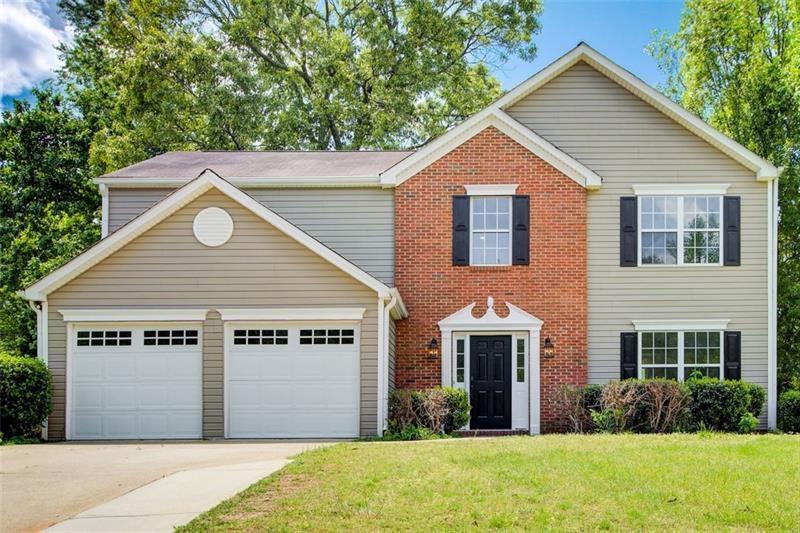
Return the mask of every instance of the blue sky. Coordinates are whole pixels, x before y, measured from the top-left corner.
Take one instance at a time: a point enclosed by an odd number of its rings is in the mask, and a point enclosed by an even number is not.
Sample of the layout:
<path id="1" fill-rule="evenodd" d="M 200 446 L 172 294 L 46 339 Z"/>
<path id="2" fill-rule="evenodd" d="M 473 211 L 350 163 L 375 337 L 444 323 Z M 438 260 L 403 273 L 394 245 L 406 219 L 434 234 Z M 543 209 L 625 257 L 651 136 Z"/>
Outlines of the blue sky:
<path id="1" fill-rule="evenodd" d="M 494 72 L 506 89 L 514 86 L 571 49 L 583 40 L 652 85 L 663 84 L 664 77 L 652 59 L 645 53 L 644 48 L 651 40 L 653 30 L 677 31 L 683 0 L 544 0 L 544 13 L 541 19 L 542 31 L 534 37 L 538 48 L 538 57 L 528 64 L 515 57 Z M 13 97 L 25 97 L 30 94 L 30 88 L 51 77 L 60 64 L 55 48 L 58 43 L 72 40 L 72 30 L 66 26 L 55 8 L 56 0 L 0 0 L 0 92 L 3 108 L 8 108 Z"/>

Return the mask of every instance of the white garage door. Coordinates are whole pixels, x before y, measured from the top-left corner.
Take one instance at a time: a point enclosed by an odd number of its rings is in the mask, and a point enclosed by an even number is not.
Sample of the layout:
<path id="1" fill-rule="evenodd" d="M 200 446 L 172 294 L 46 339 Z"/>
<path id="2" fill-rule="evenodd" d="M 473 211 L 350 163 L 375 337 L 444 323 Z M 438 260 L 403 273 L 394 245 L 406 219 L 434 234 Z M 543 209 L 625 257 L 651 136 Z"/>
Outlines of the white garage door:
<path id="1" fill-rule="evenodd" d="M 358 415 L 359 395 L 359 331 L 354 325 L 303 325 L 290 327 L 272 324 L 245 324 L 231 323 L 226 329 L 227 354 L 227 420 L 228 436 L 235 438 L 280 438 L 356 437 L 359 433 Z"/>
<path id="2" fill-rule="evenodd" d="M 69 400 L 70 406 L 69 439 L 147 439 L 200 438 L 202 433 L 202 359 L 201 330 L 199 324 L 161 324 L 147 325 L 73 325 L 70 337 L 71 348 L 68 369 L 70 376 Z"/>

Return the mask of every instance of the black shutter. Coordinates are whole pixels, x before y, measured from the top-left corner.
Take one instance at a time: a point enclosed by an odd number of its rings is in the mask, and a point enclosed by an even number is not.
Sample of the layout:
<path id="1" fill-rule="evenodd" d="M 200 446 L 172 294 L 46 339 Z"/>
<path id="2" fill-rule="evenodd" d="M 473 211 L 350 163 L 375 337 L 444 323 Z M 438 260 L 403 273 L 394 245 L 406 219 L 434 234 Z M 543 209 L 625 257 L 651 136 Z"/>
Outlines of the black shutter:
<path id="1" fill-rule="evenodd" d="M 723 199 L 723 215 L 724 229 L 723 246 L 724 260 L 723 262 L 725 266 L 740 266 L 741 262 L 740 257 L 741 240 L 740 233 L 741 216 L 740 209 L 740 197 L 736 196 L 725 196 Z"/>
<path id="2" fill-rule="evenodd" d="M 638 262 L 637 251 L 637 222 L 638 218 L 636 197 L 620 197 L 620 267 L 636 267 Z"/>
<path id="3" fill-rule="evenodd" d="M 724 379 L 737 380 L 741 379 L 741 332 L 729 331 L 723 332 L 724 340 Z"/>
<path id="4" fill-rule="evenodd" d="M 621 370 L 620 379 L 638 378 L 638 334 L 635 332 L 621 332 Z"/>
<path id="5" fill-rule="evenodd" d="M 453 203 L 452 250 L 452 264 L 455 266 L 464 266 L 469 265 L 469 219 L 470 215 L 469 200 L 469 196 L 453 196 Z"/>
<path id="6" fill-rule="evenodd" d="M 530 215 L 529 196 L 514 196 L 512 209 L 513 217 L 512 226 L 513 230 L 512 245 L 512 251 L 513 255 L 512 262 L 513 265 L 529 265 L 530 229 L 529 230 L 530 221 Z"/>

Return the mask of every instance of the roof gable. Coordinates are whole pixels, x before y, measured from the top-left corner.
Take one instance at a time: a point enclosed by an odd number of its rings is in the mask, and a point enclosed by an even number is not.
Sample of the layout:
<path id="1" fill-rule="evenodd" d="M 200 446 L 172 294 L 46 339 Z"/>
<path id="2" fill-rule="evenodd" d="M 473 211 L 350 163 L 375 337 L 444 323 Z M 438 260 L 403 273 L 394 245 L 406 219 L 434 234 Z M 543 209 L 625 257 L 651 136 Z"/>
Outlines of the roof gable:
<path id="1" fill-rule="evenodd" d="M 587 188 L 599 188 L 602 181 L 599 175 L 534 132 L 511 117 L 497 106 L 490 106 L 442 135 L 411 155 L 381 174 L 381 184 L 385 187 L 398 186 L 428 166 L 488 127 L 494 127 L 545 161 L 580 185 Z"/>
<path id="2" fill-rule="evenodd" d="M 582 42 L 574 49 L 513 89 L 496 101 L 493 105 L 506 110 L 580 62 L 584 62 L 594 69 L 668 117 L 756 174 L 757 180 L 769 180 L 778 176 L 780 172 L 775 166 L 735 141 L 716 130 L 705 122 L 609 59 Z"/>
<path id="3" fill-rule="evenodd" d="M 396 290 L 389 287 L 310 236 L 210 170 L 207 169 L 199 176 L 165 198 L 153 207 L 112 234 L 100 241 L 80 255 L 22 291 L 23 296 L 30 300 L 43 300 L 51 293 L 111 255 L 159 223 L 211 189 L 216 189 L 241 205 L 266 222 L 371 289 L 375 290 L 381 298 L 388 298 L 396 294 Z"/>

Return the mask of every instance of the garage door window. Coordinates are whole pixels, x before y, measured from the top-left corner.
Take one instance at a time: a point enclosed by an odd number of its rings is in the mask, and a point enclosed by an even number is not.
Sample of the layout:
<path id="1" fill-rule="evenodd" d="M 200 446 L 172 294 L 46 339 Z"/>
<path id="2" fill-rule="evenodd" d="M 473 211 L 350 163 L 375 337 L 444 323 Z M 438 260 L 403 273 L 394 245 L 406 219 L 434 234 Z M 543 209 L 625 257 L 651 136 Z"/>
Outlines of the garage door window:
<path id="1" fill-rule="evenodd" d="M 150 346 L 198 345 L 198 330 L 144 330 L 144 346 Z"/>
<path id="2" fill-rule="evenodd" d="M 85 330 L 77 332 L 77 346 L 131 346 L 132 340 L 132 336 L 131 331 L 119 331 L 115 330 L 105 331 L 90 331 Z"/>
<path id="3" fill-rule="evenodd" d="M 354 344 L 354 329 L 302 329 L 300 332 L 300 344 L 312 344 L 319 345 L 323 344 L 336 345 L 341 344 L 350 345 Z"/>
<path id="4" fill-rule="evenodd" d="M 288 345 L 288 330 L 276 329 L 238 329 L 234 331 L 234 345 Z"/>

